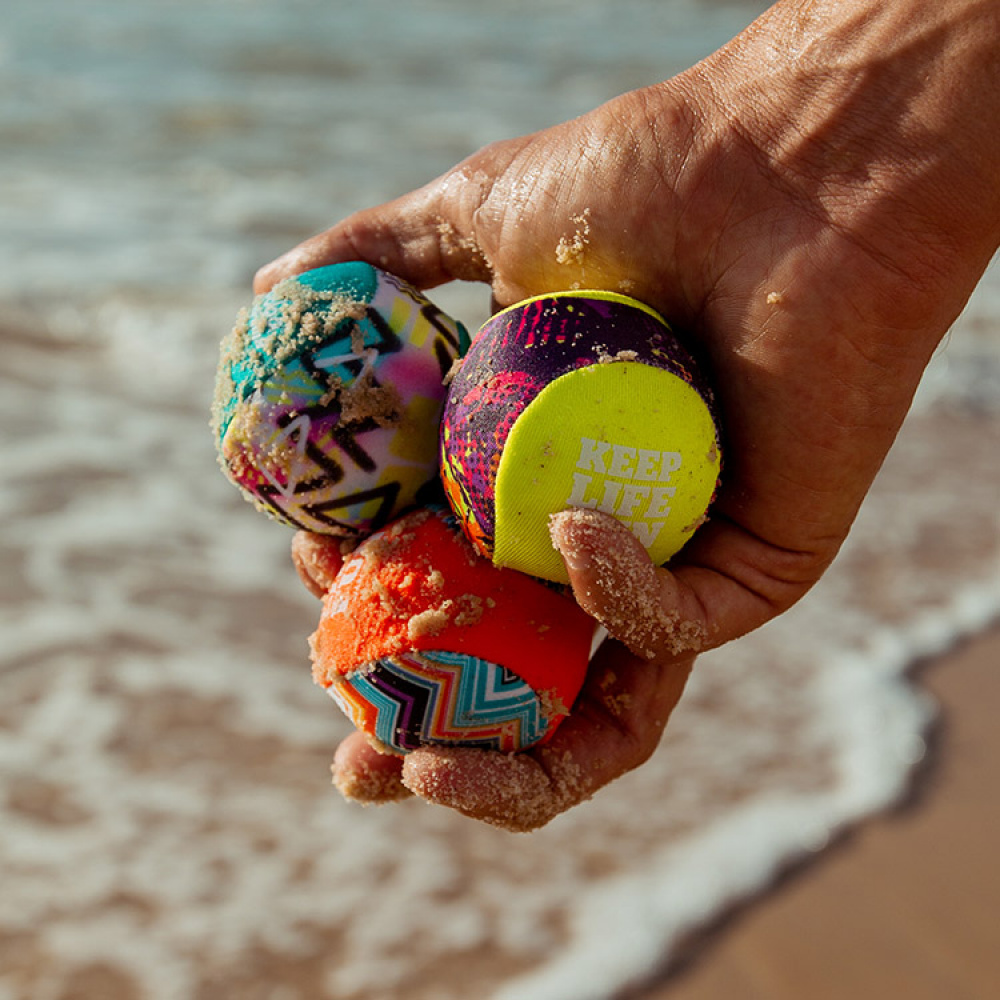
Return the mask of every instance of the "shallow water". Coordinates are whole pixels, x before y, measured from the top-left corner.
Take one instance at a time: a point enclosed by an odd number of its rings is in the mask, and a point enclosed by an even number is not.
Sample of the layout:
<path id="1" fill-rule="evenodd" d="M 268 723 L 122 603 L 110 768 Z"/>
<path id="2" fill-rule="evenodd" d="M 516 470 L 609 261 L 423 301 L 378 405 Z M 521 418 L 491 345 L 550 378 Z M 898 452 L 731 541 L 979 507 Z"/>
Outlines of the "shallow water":
<path id="1" fill-rule="evenodd" d="M 659 752 L 647 765 L 537 834 L 515 838 L 414 802 L 374 811 L 345 805 L 328 786 L 327 762 L 348 724 L 310 680 L 305 643 L 317 615 L 287 562 L 288 532 L 253 513 L 217 472 L 206 420 L 216 351 L 256 266 L 337 217 L 423 182 L 484 142 L 567 118 L 624 89 L 680 70 L 732 34 L 762 6 L 630 0 L 410 4 L 294 2 L 73 3 L 52 0 L 10 10 L 0 42 L 0 227 L 2 532 L 0 536 L 0 782 L 5 810 L 0 832 L 0 998 L 376 997 L 606 998 L 665 962 L 686 930 L 767 883 L 783 865 L 821 849 L 835 830 L 897 798 L 922 752 L 933 705 L 905 679 L 906 667 L 1000 614 L 1000 273 L 991 271 L 931 367 L 913 412 L 832 572 L 798 608 L 746 640 L 703 658 Z M 473 327 L 488 306 L 481 291 L 458 287 L 434 295 Z"/>

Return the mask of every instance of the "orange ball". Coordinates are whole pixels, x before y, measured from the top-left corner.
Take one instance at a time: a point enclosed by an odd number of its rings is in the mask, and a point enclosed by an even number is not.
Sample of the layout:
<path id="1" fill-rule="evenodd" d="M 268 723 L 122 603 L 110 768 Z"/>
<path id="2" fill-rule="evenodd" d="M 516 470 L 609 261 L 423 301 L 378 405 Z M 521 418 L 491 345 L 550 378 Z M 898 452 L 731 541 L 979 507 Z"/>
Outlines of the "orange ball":
<path id="1" fill-rule="evenodd" d="M 400 754 L 425 745 L 463 746 L 513 752 L 547 740 L 569 712 L 583 684 L 596 625 L 564 592 L 515 571 L 496 568 L 473 551 L 450 512 L 430 507 L 405 516 L 368 538 L 348 557 L 325 599 L 319 627 L 311 639 L 315 680 L 330 693 L 353 722 L 378 748 Z"/>

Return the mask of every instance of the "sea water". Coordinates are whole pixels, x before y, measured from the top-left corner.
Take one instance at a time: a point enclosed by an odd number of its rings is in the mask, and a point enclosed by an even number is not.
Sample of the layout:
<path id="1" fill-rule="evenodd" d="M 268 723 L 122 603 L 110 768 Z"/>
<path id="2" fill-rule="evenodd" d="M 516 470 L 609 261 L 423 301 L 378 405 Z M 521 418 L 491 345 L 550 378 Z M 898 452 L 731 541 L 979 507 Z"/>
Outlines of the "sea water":
<path id="1" fill-rule="evenodd" d="M 343 803 L 328 786 L 327 761 L 349 726 L 310 680 L 305 640 L 318 615 L 287 562 L 288 532 L 251 511 L 217 472 L 206 422 L 217 347 L 260 264 L 344 215 L 422 184 L 486 142 L 561 122 L 622 91 L 680 71 L 742 28 L 765 4 L 653 0 L 494 0 L 490 1 L 187 0 L 6 3 L 0 31 L 0 531 L 0 878 L 0 998 L 127 997 L 169 1000 L 209 997 L 606 999 L 670 964 L 689 931 L 763 887 L 786 866 L 818 853 L 840 829 L 898 799 L 921 758 L 934 707 L 907 676 L 908 668 L 1000 614 L 1000 275 L 991 270 L 930 368 L 913 411 L 834 568 L 800 606 L 754 635 L 703 658 L 652 761 L 538 833 L 518 838 L 414 802 L 369 811 Z M 473 328 L 489 307 L 484 291 L 463 285 L 433 294 Z"/>

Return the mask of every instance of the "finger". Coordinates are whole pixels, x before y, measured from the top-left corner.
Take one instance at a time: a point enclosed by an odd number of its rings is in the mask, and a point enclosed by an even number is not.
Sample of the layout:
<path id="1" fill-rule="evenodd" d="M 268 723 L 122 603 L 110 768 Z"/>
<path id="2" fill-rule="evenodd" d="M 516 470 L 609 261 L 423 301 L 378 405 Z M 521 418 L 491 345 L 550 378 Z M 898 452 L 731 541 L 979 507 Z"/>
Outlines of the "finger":
<path id="1" fill-rule="evenodd" d="M 577 602 L 638 656 L 660 659 L 717 647 L 762 625 L 800 599 L 823 572 L 826 562 L 812 553 L 780 549 L 757 538 L 721 516 L 705 525 L 668 569 L 654 567 L 642 545 L 625 526 L 600 511 L 574 510 L 554 515 L 551 526 L 552 542 L 563 557 Z"/>
<path id="2" fill-rule="evenodd" d="M 681 588 L 654 566 L 642 544 L 627 527 L 608 514 L 593 510 L 573 509 L 554 514 L 550 521 L 550 533 L 554 546 L 563 558 L 577 603 L 636 655 L 647 659 L 696 652 L 708 645 L 708 615 L 692 591 Z"/>
<path id="3" fill-rule="evenodd" d="M 306 241 L 258 271 L 253 287 L 258 294 L 266 292 L 279 280 L 321 266 L 351 260 L 363 260 L 399 276 L 419 288 L 428 289 L 452 280 L 491 281 L 492 271 L 488 250 L 480 242 L 476 217 L 489 194 L 495 172 L 514 153 L 505 154 L 501 143 L 478 153 L 428 185 L 385 204 L 355 213 L 330 229 Z"/>
<path id="4" fill-rule="evenodd" d="M 346 738 L 337 749 L 331 769 L 334 785 L 346 799 L 367 804 L 378 804 L 395 801 L 411 796 L 411 792 L 401 782 L 402 758 L 381 753 L 372 747 L 361 733 L 355 732 Z"/>
<path id="5" fill-rule="evenodd" d="M 299 531 L 293 536 L 291 551 L 293 564 L 302 582 L 313 595 L 322 599 L 332 586 L 343 564 L 344 556 L 342 549 L 343 539 L 315 534 L 305 531 Z"/>
<path id="6" fill-rule="evenodd" d="M 590 798 L 600 788 L 644 762 L 657 746 L 667 721 L 682 692 L 694 660 L 676 661 L 658 667 L 631 656 L 615 643 L 608 643 L 597 654 L 578 702 L 547 745 L 524 753 L 508 754 L 468 749 L 423 748 L 406 756 L 403 766 L 403 783 L 415 793 L 432 802 L 450 807 L 468 816 L 514 832 L 527 832 L 541 827 L 562 812 Z"/>

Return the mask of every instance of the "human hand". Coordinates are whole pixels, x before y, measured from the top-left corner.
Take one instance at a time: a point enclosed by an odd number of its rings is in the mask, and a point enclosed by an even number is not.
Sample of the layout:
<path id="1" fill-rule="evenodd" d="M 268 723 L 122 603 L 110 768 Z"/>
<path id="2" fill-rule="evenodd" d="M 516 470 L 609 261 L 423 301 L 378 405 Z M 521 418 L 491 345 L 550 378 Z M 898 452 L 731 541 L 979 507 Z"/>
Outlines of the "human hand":
<path id="1" fill-rule="evenodd" d="M 365 259 L 426 288 L 455 278 L 490 282 L 497 303 L 579 286 L 623 291 L 651 304 L 688 335 L 707 359 L 718 393 L 727 442 L 725 480 L 709 521 L 667 569 L 654 569 L 626 532 L 581 513 L 564 515 L 553 529 L 579 602 L 622 641 L 604 646 L 577 708 L 547 747 L 512 759 L 470 751 L 419 750 L 402 765 L 406 787 L 467 813 L 512 827 L 509 803 L 531 784 L 541 822 L 649 756 L 684 685 L 695 644 L 706 649 L 742 635 L 792 605 L 819 579 L 839 548 L 903 419 L 930 354 L 967 299 L 997 245 L 1000 215 L 996 121 L 1000 89 L 994 54 L 1000 31 L 998 6 L 985 0 L 890 0 L 881 4 L 785 0 L 716 54 L 673 80 L 620 97 L 574 122 L 488 147 L 416 193 L 348 218 L 260 272 L 258 292 L 291 273 L 345 259 Z M 337 781 L 344 791 L 364 772 L 399 775 L 399 762 L 378 758 L 354 737 L 337 752 Z M 627 704 L 628 712 L 614 716 L 606 706 Z"/>

